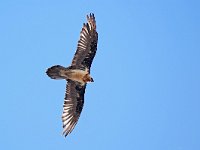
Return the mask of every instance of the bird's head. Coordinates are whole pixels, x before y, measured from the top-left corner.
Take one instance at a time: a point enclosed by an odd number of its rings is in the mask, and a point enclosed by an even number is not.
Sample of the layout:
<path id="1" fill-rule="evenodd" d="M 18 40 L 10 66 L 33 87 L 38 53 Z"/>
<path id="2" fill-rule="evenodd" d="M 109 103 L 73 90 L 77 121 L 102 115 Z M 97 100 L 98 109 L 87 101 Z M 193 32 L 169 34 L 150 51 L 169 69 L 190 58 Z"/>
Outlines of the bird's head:
<path id="1" fill-rule="evenodd" d="M 88 74 L 86 74 L 83 78 L 83 80 L 85 83 L 88 82 L 94 82 L 93 78 Z"/>

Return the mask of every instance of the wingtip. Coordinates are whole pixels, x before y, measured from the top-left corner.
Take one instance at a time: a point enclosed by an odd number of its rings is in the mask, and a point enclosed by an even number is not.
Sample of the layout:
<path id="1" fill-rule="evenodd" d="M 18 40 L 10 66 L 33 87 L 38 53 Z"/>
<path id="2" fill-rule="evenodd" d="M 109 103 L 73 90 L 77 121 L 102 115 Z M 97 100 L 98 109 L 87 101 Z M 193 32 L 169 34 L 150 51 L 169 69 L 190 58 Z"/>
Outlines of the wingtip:
<path id="1" fill-rule="evenodd" d="M 89 13 L 90 17 L 94 17 L 94 13 L 90 13 L 90 15 Z"/>
<path id="2" fill-rule="evenodd" d="M 68 131 L 63 130 L 62 135 L 63 136 L 66 138 L 69 133 Z"/>
<path id="3" fill-rule="evenodd" d="M 65 138 L 66 138 L 68 134 L 67 134 L 63 132 L 62 134 L 64 137 Z"/>
<path id="4" fill-rule="evenodd" d="M 90 13 L 87 15 L 87 19 L 93 18 L 94 20 L 95 18 L 95 17 L 94 13 Z"/>
<path id="5" fill-rule="evenodd" d="M 94 13 L 90 13 L 86 16 L 90 16 L 94 15 Z"/>
<path id="6" fill-rule="evenodd" d="M 96 30 L 96 22 L 95 18 L 94 13 L 89 13 L 91 14 L 87 15 L 87 19 L 88 23 L 87 24 L 89 25 L 90 31 L 92 29 Z"/>

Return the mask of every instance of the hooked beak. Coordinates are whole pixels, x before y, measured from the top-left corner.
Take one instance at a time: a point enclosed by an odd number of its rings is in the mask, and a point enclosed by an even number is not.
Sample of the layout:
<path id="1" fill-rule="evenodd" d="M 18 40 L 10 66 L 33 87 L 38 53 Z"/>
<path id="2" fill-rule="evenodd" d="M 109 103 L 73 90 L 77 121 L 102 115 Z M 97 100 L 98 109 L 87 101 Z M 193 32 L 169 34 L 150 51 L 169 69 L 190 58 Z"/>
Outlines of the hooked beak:
<path id="1" fill-rule="evenodd" d="M 94 82 L 93 78 L 91 78 L 91 82 Z"/>

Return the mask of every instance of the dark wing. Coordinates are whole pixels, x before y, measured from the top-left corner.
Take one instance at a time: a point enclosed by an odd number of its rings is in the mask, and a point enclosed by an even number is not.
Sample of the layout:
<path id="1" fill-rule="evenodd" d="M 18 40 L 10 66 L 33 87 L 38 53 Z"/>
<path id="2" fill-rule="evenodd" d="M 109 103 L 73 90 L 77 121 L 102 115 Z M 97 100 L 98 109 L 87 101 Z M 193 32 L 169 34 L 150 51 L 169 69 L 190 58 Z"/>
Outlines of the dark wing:
<path id="1" fill-rule="evenodd" d="M 78 42 L 77 50 L 72 61 L 72 66 L 83 67 L 85 68 L 86 66 L 90 71 L 90 69 L 93 59 L 95 56 L 97 48 L 98 37 L 98 33 L 96 31 L 96 23 L 95 19 L 94 14 L 90 14 L 87 18 L 88 23 L 84 23 L 83 26 L 82 30 L 80 34 L 80 39 Z"/>
<path id="2" fill-rule="evenodd" d="M 63 124 L 63 133 L 65 136 L 65 137 L 70 133 L 71 133 L 75 126 L 76 125 L 81 113 L 83 107 L 84 101 L 84 96 L 86 85 L 81 85 L 80 83 L 70 80 L 68 80 L 65 97 L 63 108 L 62 120 Z"/>

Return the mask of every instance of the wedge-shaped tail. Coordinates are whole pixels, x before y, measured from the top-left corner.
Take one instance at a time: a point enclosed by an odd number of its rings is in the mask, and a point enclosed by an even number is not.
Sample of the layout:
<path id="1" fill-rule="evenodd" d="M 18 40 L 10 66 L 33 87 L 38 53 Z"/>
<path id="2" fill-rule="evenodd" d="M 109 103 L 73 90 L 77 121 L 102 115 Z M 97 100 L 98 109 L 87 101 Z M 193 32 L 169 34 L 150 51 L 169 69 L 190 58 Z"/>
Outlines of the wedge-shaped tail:
<path id="1" fill-rule="evenodd" d="M 49 77 L 53 79 L 66 79 L 66 77 L 61 75 L 61 71 L 65 70 L 66 68 L 62 66 L 58 65 L 54 65 L 56 66 L 53 66 L 49 68 L 48 68 L 46 72 Z"/>

